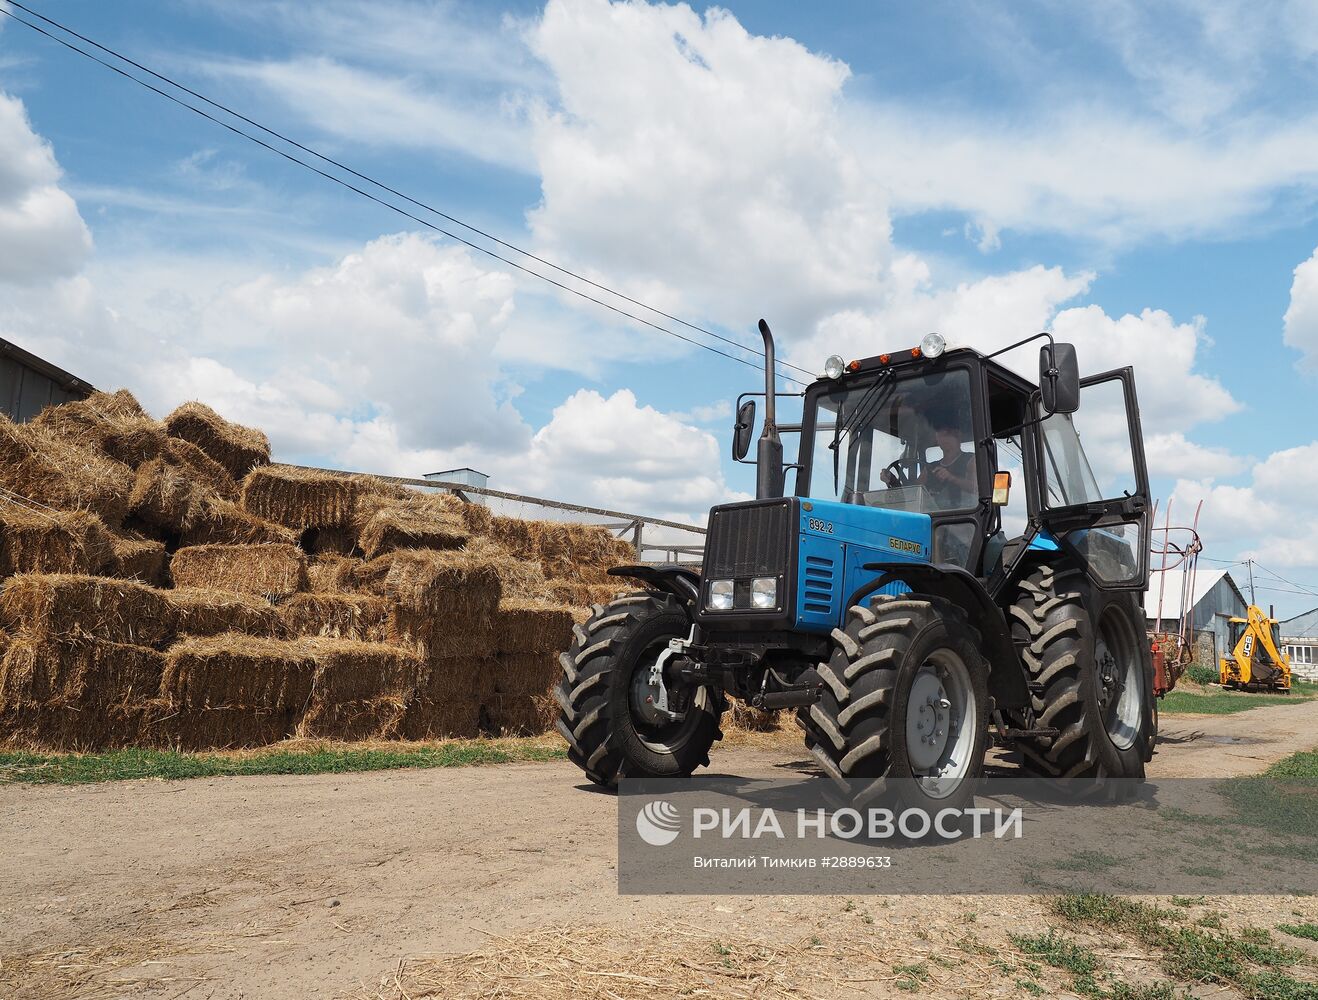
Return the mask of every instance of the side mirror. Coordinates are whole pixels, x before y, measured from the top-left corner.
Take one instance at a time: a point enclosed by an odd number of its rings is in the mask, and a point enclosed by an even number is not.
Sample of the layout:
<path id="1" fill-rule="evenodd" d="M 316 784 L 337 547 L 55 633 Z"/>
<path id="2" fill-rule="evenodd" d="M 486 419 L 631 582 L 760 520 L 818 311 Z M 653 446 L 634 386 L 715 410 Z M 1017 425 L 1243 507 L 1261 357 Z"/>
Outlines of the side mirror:
<path id="1" fill-rule="evenodd" d="M 748 453 L 751 443 L 756 411 L 756 402 L 752 399 L 744 402 L 738 409 L 733 438 L 733 458 L 737 461 L 743 460 Z"/>
<path id="2" fill-rule="evenodd" d="M 1058 342 L 1040 349 L 1040 371 L 1039 382 L 1044 410 L 1049 414 L 1059 413 L 1068 414 L 1076 412 L 1080 405 L 1079 370 L 1074 344 Z"/>

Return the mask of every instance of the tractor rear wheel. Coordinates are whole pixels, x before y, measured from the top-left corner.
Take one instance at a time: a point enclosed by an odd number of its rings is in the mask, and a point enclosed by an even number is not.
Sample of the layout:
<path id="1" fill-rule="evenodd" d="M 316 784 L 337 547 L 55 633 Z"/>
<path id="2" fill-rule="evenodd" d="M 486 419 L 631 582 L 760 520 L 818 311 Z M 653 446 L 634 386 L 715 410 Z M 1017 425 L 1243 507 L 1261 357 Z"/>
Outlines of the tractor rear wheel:
<path id="1" fill-rule="evenodd" d="M 597 784 L 613 788 L 621 777 L 674 777 L 690 775 L 697 767 L 709 765 L 708 750 L 722 735 L 718 725 L 725 703 L 720 691 L 677 684 L 662 669 L 670 639 L 688 637 L 692 624 L 686 607 L 673 596 L 655 592 L 641 592 L 618 598 L 608 605 L 595 605 L 587 622 L 574 626 L 571 647 L 560 656 L 562 678 L 554 693 L 561 712 L 556 727 L 568 744 L 568 756 Z"/>
<path id="2" fill-rule="evenodd" d="M 937 598 L 912 595 L 901 598 L 881 597 L 870 607 L 850 607 L 844 629 L 834 630 L 832 656 L 802 679 L 823 683 L 821 700 L 797 714 L 807 745 L 822 769 L 857 799 L 869 799 L 872 789 L 881 789 L 887 798 L 895 795 L 904 806 L 929 809 L 960 808 L 967 803 L 982 772 L 987 730 L 986 666 L 977 648 L 980 637 L 957 606 Z"/>
<path id="3" fill-rule="evenodd" d="M 1042 566 L 1024 580 L 1017 600 L 1010 610 L 1012 631 L 1030 677 L 1036 727 L 1059 729 L 1058 736 L 1019 741 L 1026 769 L 1048 778 L 1144 778 L 1144 763 L 1150 758 L 1155 724 L 1150 671 L 1147 665 L 1144 623 L 1133 598 L 1125 593 L 1106 594 L 1090 589 L 1080 569 Z"/>

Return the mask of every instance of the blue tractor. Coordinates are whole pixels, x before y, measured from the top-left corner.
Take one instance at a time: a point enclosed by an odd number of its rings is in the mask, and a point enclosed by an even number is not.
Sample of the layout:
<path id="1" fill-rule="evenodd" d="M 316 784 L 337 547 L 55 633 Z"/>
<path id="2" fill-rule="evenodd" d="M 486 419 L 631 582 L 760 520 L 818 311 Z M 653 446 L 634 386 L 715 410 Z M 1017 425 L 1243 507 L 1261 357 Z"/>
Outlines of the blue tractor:
<path id="1" fill-rule="evenodd" d="M 919 345 L 848 363 L 830 357 L 824 375 L 803 390 L 801 424 L 777 425 L 773 337 L 764 321 L 766 389 L 739 399 L 732 454 L 741 462 L 749 452 L 758 395 L 764 398 L 763 428 L 757 445 L 757 499 L 712 508 L 702 566 L 630 566 L 613 570 L 646 588 L 594 608 L 561 658 L 558 729 L 569 744 L 569 756 L 594 782 L 611 787 L 622 777 L 686 776 L 707 763 L 730 697 L 765 710 L 794 708 L 807 745 L 822 771 L 845 785 L 897 778 L 925 808 L 959 807 L 971 794 L 991 739 L 1019 751 L 1023 767 L 1045 778 L 1142 778 L 1155 733 L 1151 656 L 1141 603 L 1148 577 L 1148 484 L 1133 376 L 1129 367 L 1080 380 L 1074 347 L 1041 333 L 999 353 L 1042 339 L 1038 386 L 976 350 L 950 348 L 934 333 Z M 781 434 L 799 434 L 796 461 L 784 464 Z M 783 488 L 787 472 L 795 476 L 792 496 Z"/>

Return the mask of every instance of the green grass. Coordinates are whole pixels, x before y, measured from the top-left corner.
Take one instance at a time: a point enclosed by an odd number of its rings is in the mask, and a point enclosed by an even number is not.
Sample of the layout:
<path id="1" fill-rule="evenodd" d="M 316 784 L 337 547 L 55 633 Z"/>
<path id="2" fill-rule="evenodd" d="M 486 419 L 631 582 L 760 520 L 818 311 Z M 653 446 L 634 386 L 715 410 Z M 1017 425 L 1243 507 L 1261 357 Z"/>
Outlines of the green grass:
<path id="1" fill-rule="evenodd" d="M 1220 671 L 1218 667 L 1196 663 L 1192 663 L 1187 667 L 1185 675 L 1189 680 L 1201 685 L 1217 684 L 1220 680 Z"/>
<path id="2" fill-rule="evenodd" d="M 1318 751 L 1304 751 L 1296 753 L 1269 767 L 1266 773 L 1268 777 L 1277 778 L 1318 778 Z"/>
<path id="3" fill-rule="evenodd" d="M 260 775 L 300 775 L 361 772 L 408 768 L 454 767 L 565 759 L 566 749 L 542 739 L 455 742 L 359 748 L 314 744 L 304 748 L 279 748 L 241 753 L 185 753 L 165 750 L 133 749 L 81 754 L 58 754 L 0 751 L 0 785 L 17 783 L 66 785 L 151 778 L 176 779 Z"/>
<path id="4" fill-rule="evenodd" d="M 1200 693 L 1179 689 L 1173 690 L 1164 696 L 1160 704 L 1160 712 L 1165 715 L 1186 714 L 1207 714 L 1218 715 L 1231 714 L 1260 707 L 1294 704 L 1315 699 L 1318 694 L 1312 687 L 1301 688 L 1295 687 L 1290 694 L 1267 694 L 1220 690 L 1215 688 Z"/>
<path id="5" fill-rule="evenodd" d="M 1310 922 L 1304 922 L 1297 924 L 1284 924 L 1278 925 L 1277 929 L 1291 936 L 1309 940 L 1318 941 L 1318 924 Z"/>
<path id="6" fill-rule="evenodd" d="M 1119 932 L 1158 952 L 1163 971 L 1174 979 L 1186 984 L 1216 984 L 1229 987 L 1251 1000 L 1318 1000 L 1318 986 L 1298 979 L 1284 971 L 1302 960 L 1302 952 L 1275 942 L 1269 932 L 1257 927 L 1238 932 L 1215 926 L 1186 925 L 1182 913 L 1119 897 L 1093 894 L 1062 896 L 1053 901 L 1054 912 L 1081 926 Z"/>

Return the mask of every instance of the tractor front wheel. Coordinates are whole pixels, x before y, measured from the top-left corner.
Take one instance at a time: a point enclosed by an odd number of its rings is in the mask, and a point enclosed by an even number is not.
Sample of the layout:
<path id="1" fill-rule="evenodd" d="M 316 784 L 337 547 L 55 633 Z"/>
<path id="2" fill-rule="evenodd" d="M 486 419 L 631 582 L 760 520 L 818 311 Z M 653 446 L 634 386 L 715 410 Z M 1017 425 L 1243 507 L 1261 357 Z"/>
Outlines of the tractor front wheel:
<path id="1" fill-rule="evenodd" d="M 870 607 L 850 607 L 845 628 L 835 630 L 832 656 L 805 677 L 823 683 L 821 699 L 797 715 L 808 745 L 822 769 L 858 800 L 867 800 L 877 792 L 906 806 L 927 809 L 961 808 L 967 804 L 981 775 L 986 747 L 987 717 L 986 665 L 977 648 L 980 638 L 959 607 L 937 598 L 912 595 L 901 598 L 881 597 Z"/>
<path id="2" fill-rule="evenodd" d="M 708 750 L 722 735 L 718 725 L 725 704 L 721 692 L 677 683 L 664 669 L 669 641 L 689 635 L 692 623 L 684 604 L 668 594 L 643 592 L 620 597 L 608 605 L 595 605 L 587 622 L 576 625 L 570 649 L 561 655 L 562 677 L 554 693 L 561 712 L 556 727 L 568 744 L 568 756 L 598 785 L 614 787 L 622 777 L 683 777 L 709 763 Z"/>

